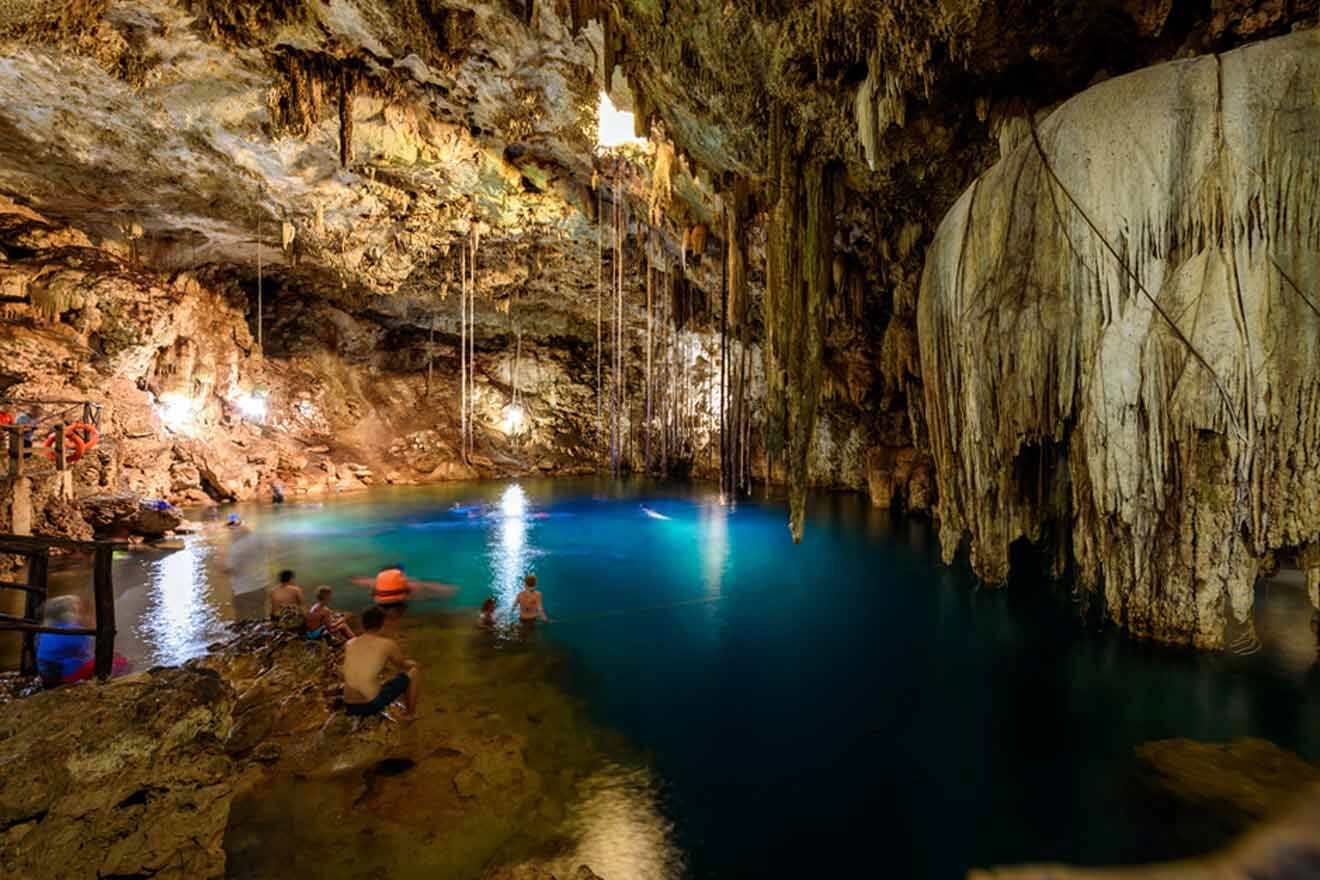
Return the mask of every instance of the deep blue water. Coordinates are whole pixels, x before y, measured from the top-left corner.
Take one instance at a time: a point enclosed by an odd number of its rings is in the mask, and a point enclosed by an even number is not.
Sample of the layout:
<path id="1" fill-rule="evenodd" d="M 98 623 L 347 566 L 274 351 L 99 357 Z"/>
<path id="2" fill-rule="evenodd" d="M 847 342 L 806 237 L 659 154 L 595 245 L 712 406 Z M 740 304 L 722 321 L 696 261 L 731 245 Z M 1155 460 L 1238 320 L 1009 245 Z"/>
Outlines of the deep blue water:
<path id="1" fill-rule="evenodd" d="M 475 607 L 492 591 L 507 608 L 525 571 L 537 572 L 554 625 L 543 629 L 544 648 L 569 657 L 564 685 L 585 701 L 600 723 L 623 734 L 658 779 L 659 807 L 691 878 L 833 876 L 959 877 L 971 866 L 1050 859 L 1103 865 L 1161 855 L 1160 833 L 1133 802 L 1133 746 L 1155 738 L 1259 736 L 1320 760 L 1320 687 L 1306 609 L 1289 596 L 1264 596 L 1266 650 L 1252 658 L 1208 656 L 1142 645 L 1080 627 L 1064 591 L 1024 579 L 1003 591 L 978 590 L 964 566 L 942 567 L 927 525 L 870 509 L 858 495 L 817 495 L 803 544 L 791 544 L 782 503 L 756 500 L 726 506 L 706 487 L 528 481 L 378 492 L 314 505 L 242 509 L 253 531 L 240 535 L 215 527 L 180 553 L 124 559 L 116 576 L 127 592 L 120 612 L 135 619 L 139 656 L 177 661 L 202 648 L 221 618 L 244 612 L 274 569 L 292 567 L 305 587 L 331 582 L 344 608 L 366 603 L 345 581 L 389 561 L 402 561 L 412 575 L 461 585 L 457 600 L 430 608 Z M 181 598 L 152 586 L 196 576 L 200 592 Z M 455 503 L 491 506 L 470 516 L 448 509 Z"/>

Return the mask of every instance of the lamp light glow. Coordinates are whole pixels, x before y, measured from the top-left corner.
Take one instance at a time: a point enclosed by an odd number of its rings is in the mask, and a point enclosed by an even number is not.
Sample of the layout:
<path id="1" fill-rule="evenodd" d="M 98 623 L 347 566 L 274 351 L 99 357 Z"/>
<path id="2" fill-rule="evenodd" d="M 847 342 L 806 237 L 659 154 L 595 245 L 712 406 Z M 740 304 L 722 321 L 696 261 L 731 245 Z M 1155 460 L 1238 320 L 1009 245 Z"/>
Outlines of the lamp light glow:
<path id="1" fill-rule="evenodd" d="M 195 417 L 195 404 L 193 400 L 185 395 L 171 392 L 163 394 L 156 400 L 158 414 L 162 421 L 169 430 L 175 433 L 188 433 Z"/>
<path id="2" fill-rule="evenodd" d="M 259 392 L 241 393 L 234 401 L 239 411 L 244 418 L 253 421 L 263 421 L 268 411 L 268 398 L 266 394 Z"/>
<path id="3" fill-rule="evenodd" d="M 522 407 L 518 404 L 510 404 L 504 408 L 502 415 L 503 417 L 503 429 L 506 434 L 511 435 L 515 435 L 521 433 L 525 426 L 526 422 L 526 415 Z"/>

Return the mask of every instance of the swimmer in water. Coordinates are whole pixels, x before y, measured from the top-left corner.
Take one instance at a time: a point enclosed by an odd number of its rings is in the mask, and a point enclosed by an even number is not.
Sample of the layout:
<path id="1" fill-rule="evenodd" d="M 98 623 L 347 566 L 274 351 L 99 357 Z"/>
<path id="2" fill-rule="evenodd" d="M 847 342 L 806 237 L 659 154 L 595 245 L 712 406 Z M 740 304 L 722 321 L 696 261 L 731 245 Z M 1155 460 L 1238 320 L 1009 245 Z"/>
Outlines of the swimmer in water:
<path id="1" fill-rule="evenodd" d="M 236 512 L 229 514 L 226 522 L 226 526 L 232 528 L 237 528 L 243 526 L 243 523 L 240 517 Z"/>
<path id="2" fill-rule="evenodd" d="M 642 504 L 641 509 L 645 515 L 651 518 L 661 520 L 670 520 L 671 517 L 661 514 Z"/>
<path id="3" fill-rule="evenodd" d="M 402 564 L 394 563 L 383 567 L 374 578 L 355 577 L 351 579 L 352 583 L 371 588 L 373 602 L 379 607 L 397 617 L 403 613 L 414 593 L 423 590 L 427 590 L 442 596 L 452 596 L 459 590 L 455 585 L 424 581 L 407 577 Z"/>

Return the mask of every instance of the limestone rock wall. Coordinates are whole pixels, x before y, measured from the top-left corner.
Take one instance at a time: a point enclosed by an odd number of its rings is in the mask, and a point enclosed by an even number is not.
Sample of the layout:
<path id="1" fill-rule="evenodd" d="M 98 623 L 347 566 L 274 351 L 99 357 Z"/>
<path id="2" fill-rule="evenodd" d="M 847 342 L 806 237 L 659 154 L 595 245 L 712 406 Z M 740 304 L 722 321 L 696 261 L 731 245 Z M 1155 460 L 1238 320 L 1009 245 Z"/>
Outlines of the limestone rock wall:
<path id="1" fill-rule="evenodd" d="M 238 780 L 235 765 L 222 746 L 230 725 L 234 691 L 217 674 L 178 668 L 154 670 L 104 687 L 87 685 L 41 694 L 7 704 L 0 719 L 0 760 L 6 768 L 6 783 L 0 787 L 0 870 L 8 877 L 152 876 L 162 880 L 222 876 L 225 862 L 222 842 Z"/>
<path id="2" fill-rule="evenodd" d="M 1063 104 L 962 195 L 943 220 L 928 253 L 918 306 L 922 400 L 918 419 L 935 461 L 941 538 L 948 557 L 970 536 L 972 564 L 990 582 L 1006 579 L 1011 543 L 1021 538 L 1053 548 L 1058 568 L 1073 559 L 1082 582 L 1110 619 L 1140 636 L 1219 648 L 1228 621 L 1249 624 L 1253 582 L 1275 553 L 1307 548 L 1320 537 L 1320 336 L 1320 216 L 1317 212 L 1319 114 L 1312 87 L 1320 78 L 1320 34 L 1309 30 L 1218 55 L 1164 64 L 1099 84 Z"/>

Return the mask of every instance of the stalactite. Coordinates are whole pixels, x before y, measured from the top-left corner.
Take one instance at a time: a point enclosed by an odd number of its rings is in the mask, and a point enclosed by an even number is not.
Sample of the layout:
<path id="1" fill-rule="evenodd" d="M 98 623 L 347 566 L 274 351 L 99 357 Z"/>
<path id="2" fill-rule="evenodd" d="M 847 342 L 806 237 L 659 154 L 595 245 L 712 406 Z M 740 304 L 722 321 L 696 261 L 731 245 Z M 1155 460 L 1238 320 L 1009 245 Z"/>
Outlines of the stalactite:
<path id="1" fill-rule="evenodd" d="M 733 423 L 737 428 L 730 454 L 738 469 L 733 488 L 738 491 L 747 488 L 745 473 L 746 458 L 742 426 L 747 417 L 747 381 L 750 323 L 749 319 L 750 298 L 747 292 L 746 218 L 750 210 L 750 186 L 746 178 L 739 177 L 735 180 L 731 195 L 731 209 L 728 213 L 725 234 L 727 249 L 726 269 L 729 303 L 726 311 L 729 324 L 738 333 L 739 357 L 732 383 L 731 396 Z"/>
<path id="2" fill-rule="evenodd" d="M 257 275 L 257 308 L 256 312 L 257 346 L 258 353 L 264 353 L 264 338 L 263 334 L 264 314 L 263 281 L 263 257 L 261 243 L 261 220 L 258 214 L 257 224 L 256 247 Z"/>
<path id="3" fill-rule="evenodd" d="M 720 354 L 719 391 L 719 460 L 720 488 L 722 495 L 732 490 L 732 459 L 729 453 L 730 432 L 728 431 L 726 397 L 727 398 L 729 278 L 728 230 L 730 225 L 729 208 L 726 201 L 724 208 L 724 227 L 726 231 L 722 246 L 724 250 L 721 266 Z"/>
<path id="4" fill-rule="evenodd" d="M 468 345 L 467 363 L 469 374 L 468 378 L 469 398 L 469 416 L 467 422 L 467 448 L 469 456 L 475 449 L 475 411 L 476 391 L 475 368 L 475 305 L 477 290 L 477 277 L 476 266 L 480 234 L 478 225 L 474 221 L 470 228 L 469 240 L 470 246 L 468 265 L 470 275 L 469 282 L 468 331 L 467 335 Z"/>
<path id="5" fill-rule="evenodd" d="M 668 474 L 670 466 L 671 428 L 672 419 L 671 414 L 673 396 L 672 381 L 672 329 L 673 325 L 672 308 L 672 299 L 668 294 L 672 281 L 672 273 L 667 270 L 662 273 L 661 290 L 661 319 L 662 345 L 665 355 L 662 380 L 660 384 L 663 394 L 661 409 L 661 459 L 660 470 L 662 474 Z"/>
<path id="6" fill-rule="evenodd" d="M 614 214 L 612 279 L 613 307 L 611 390 L 610 410 L 611 430 L 610 453 L 610 468 L 612 476 L 617 477 L 619 470 L 619 449 L 621 444 L 619 410 L 621 400 L 620 385 L 621 343 L 620 322 L 620 271 L 622 260 L 622 193 L 616 179 L 614 190 Z"/>
<path id="7" fill-rule="evenodd" d="M 462 460 L 467 461 L 467 444 L 468 398 L 467 375 L 467 318 L 468 276 L 466 266 L 466 245 L 460 245 L 460 279 L 461 283 L 459 304 L 460 316 L 460 439 Z"/>
<path id="8" fill-rule="evenodd" d="M 673 145 L 666 141 L 660 141 L 656 148 L 648 205 L 649 209 L 649 221 L 653 227 L 660 227 L 664 220 L 665 212 L 672 203 L 672 169 L 674 158 Z"/>
<path id="9" fill-rule="evenodd" d="M 340 71 L 338 110 L 339 114 L 340 166 L 347 167 L 351 164 L 353 157 L 353 102 L 354 74 L 350 68 L 344 67 Z"/>
<path id="10" fill-rule="evenodd" d="M 434 347 L 435 319 L 432 315 L 428 333 L 427 360 L 427 372 L 425 396 L 429 403 L 432 392 Z"/>
<path id="11" fill-rule="evenodd" d="M 602 367 L 603 359 L 602 345 L 603 341 L 602 324 L 603 302 L 604 233 L 606 224 L 603 214 L 603 188 L 597 186 L 597 227 L 598 237 L 597 275 L 596 330 L 596 442 L 599 450 L 603 450 L 602 389 Z"/>
<path id="12" fill-rule="evenodd" d="M 795 144 L 790 149 L 782 130 L 770 138 L 783 152 L 771 156 L 773 173 L 778 177 L 777 200 L 772 213 L 767 244 L 767 287 L 764 301 L 767 453 L 772 456 L 784 450 L 788 466 L 790 526 L 795 543 L 801 540 L 804 527 L 808 461 L 823 370 L 825 303 L 832 287 L 833 237 L 833 171 L 819 159 L 802 158 L 810 152 Z M 782 114 L 772 120 L 772 128 L 783 128 Z"/>
<path id="13" fill-rule="evenodd" d="M 618 237 L 618 259 L 616 265 L 616 345 L 618 396 L 615 415 L 619 441 L 619 447 L 616 459 L 616 474 L 621 471 L 625 460 L 625 422 L 624 417 L 626 404 L 625 345 L 626 335 L 624 321 L 624 258 L 628 222 L 626 202 L 620 197 L 620 219 Z"/>
<path id="14" fill-rule="evenodd" d="M 646 340 L 645 381 L 646 385 L 645 404 L 645 437 L 644 470 L 647 475 L 651 474 L 652 466 L 653 364 L 653 274 L 651 260 L 651 249 L 648 241 L 645 264 L 646 278 Z"/>

